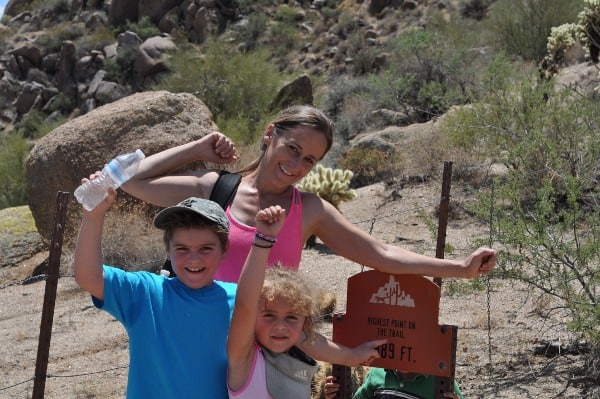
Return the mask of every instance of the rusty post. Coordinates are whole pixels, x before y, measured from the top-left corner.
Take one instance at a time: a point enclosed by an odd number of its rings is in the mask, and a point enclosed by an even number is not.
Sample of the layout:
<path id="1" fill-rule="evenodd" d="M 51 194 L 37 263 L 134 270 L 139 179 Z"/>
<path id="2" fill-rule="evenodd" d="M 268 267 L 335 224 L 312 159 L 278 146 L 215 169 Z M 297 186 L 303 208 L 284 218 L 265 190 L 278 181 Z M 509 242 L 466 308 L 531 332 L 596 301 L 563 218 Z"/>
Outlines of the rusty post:
<path id="1" fill-rule="evenodd" d="M 54 311 L 58 280 L 60 267 L 60 263 L 68 197 L 70 193 L 57 191 L 54 221 L 54 228 L 50 248 L 46 283 L 39 338 L 32 399 L 44 399 L 44 394 L 48 362 Z"/>
<path id="2" fill-rule="evenodd" d="M 452 161 L 444 161 L 443 177 L 442 184 L 442 190 L 439 208 L 439 213 L 437 237 L 436 258 L 443 259 L 445 250 L 447 225 L 448 223 L 448 213 L 450 198 L 450 193 L 452 173 Z M 442 283 L 442 279 L 438 277 L 434 278 L 434 282 L 441 287 Z"/>

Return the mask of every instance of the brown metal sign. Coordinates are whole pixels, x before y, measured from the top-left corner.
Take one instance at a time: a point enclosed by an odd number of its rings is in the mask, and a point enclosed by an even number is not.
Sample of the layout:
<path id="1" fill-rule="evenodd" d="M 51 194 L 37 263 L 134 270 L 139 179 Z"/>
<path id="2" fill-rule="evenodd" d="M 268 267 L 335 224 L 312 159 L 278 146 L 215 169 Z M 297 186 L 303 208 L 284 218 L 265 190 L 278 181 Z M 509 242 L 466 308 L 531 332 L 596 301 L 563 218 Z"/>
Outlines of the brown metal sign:
<path id="1" fill-rule="evenodd" d="M 394 369 L 406 372 L 429 374 L 453 378 L 456 335 L 454 326 L 440 326 L 438 322 L 440 287 L 428 278 L 416 275 L 392 275 L 373 270 L 369 270 L 348 278 L 347 303 L 346 314 L 335 314 L 333 322 L 333 340 L 344 345 L 353 347 L 366 341 L 383 338 L 387 339 L 387 343 L 378 348 L 381 358 L 375 360 L 370 366 Z"/>

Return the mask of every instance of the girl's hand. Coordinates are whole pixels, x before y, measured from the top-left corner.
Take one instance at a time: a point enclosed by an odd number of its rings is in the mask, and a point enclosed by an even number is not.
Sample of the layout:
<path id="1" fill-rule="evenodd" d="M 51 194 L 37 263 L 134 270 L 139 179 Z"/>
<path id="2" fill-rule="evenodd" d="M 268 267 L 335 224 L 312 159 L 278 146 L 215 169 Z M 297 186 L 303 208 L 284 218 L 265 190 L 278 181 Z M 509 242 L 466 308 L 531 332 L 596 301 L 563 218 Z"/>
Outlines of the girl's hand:
<path id="1" fill-rule="evenodd" d="M 377 347 L 386 343 L 388 341 L 385 339 L 380 339 L 378 340 L 368 341 L 352 349 L 353 355 L 356 360 L 354 363 L 367 366 L 374 360 L 380 357 Z"/>
<path id="2" fill-rule="evenodd" d="M 335 399 L 337 396 L 338 391 L 339 393 L 339 384 L 335 381 L 335 377 L 331 376 L 327 376 L 326 378 L 326 382 L 324 388 L 325 399 Z"/>
<path id="3" fill-rule="evenodd" d="M 261 233 L 269 236 L 276 237 L 280 231 L 283 226 L 286 217 L 285 210 L 278 205 L 274 206 L 271 206 L 261 210 L 258 212 L 255 218 L 256 225 L 256 229 L 257 233 Z"/>

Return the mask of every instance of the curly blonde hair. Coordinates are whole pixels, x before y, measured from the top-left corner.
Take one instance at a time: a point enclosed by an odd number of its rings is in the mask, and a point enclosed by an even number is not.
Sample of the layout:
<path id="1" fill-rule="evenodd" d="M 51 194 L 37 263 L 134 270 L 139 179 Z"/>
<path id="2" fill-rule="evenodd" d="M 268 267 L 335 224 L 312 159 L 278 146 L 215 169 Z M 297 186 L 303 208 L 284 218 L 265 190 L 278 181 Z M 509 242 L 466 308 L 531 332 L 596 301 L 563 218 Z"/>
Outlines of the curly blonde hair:
<path id="1" fill-rule="evenodd" d="M 267 269 L 261 295 L 261 299 L 268 301 L 273 301 L 277 299 L 283 299 L 289 302 L 292 306 L 292 312 L 305 317 L 303 328 L 307 340 L 312 341 L 315 337 L 314 322 L 314 318 L 317 312 L 317 305 L 316 294 L 308 281 L 297 271 L 279 266 L 275 266 Z"/>

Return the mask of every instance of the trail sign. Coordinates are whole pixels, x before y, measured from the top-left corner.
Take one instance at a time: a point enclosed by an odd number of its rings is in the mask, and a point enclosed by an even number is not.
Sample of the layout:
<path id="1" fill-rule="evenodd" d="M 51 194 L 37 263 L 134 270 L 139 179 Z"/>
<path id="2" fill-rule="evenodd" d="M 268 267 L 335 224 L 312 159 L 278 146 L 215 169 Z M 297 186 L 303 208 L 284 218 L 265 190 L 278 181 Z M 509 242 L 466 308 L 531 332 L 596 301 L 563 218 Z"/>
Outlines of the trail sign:
<path id="1" fill-rule="evenodd" d="M 405 372 L 428 374 L 454 379 L 456 343 L 456 326 L 438 325 L 440 290 L 440 286 L 427 278 L 416 275 L 391 275 L 374 270 L 370 270 L 350 277 L 348 281 L 346 313 L 333 315 L 333 341 L 352 347 L 369 340 L 385 338 L 388 342 L 378 348 L 381 357 L 372 362 L 371 366 L 393 369 Z"/>

